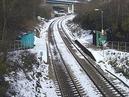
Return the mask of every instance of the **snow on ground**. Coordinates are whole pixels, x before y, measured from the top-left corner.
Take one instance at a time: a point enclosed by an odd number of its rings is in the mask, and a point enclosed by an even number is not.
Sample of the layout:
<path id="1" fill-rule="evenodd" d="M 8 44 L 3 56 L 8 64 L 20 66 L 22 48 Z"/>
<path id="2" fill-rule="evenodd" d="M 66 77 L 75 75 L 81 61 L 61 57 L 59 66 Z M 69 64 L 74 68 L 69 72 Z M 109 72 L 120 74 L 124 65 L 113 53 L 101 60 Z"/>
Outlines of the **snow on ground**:
<path id="1" fill-rule="evenodd" d="M 100 66 L 103 71 L 107 72 L 106 70 L 110 71 L 112 73 L 122 80 L 123 81 L 128 85 L 129 85 L 129 53 L 125 52 L 123 52 L 111 49 L 102 50 L 97 48 L 91 48 L 89 47 L 88 50 L 92 53 L 96 60 L 96 63 Z M 89 45 L 92 43 L 92 38 L 93 38 L 91 34 L 90 35 L 90 31 L 87 31 L 83 30 L 77 25 L 71 23 L 70 25 L 68 22 L 69 19 L 73 20 L 72 19 L 71 17 L 69 18 L 63 22 L 63 24 L 66 29 L 66 32 L 71 33 L 69 34 L 70 36 L 72 32 L 72 39 L 75 38 L 73 39 L 78 39 L 81 43 L 87 47 L 86 44 L 90 44 Z M 118 83 L 117 85 L 127 92 L 129 95 L 129 89 L 127 88 L 122 84 Z M 127 73 L 128 73 L 128 78 L 126 77 L 121 73 L 116 71 L 116 68 L 122 70 Z M 112 61 L 116 63 L 113 63 L 117 65 L 113 66 L 113 64 L 111 64 Z M 70 30 L 72 28 L 71 32 L 67 30 Z M 115 80 L 115 83 L 117 83 L 117 80 Z M 110 74 L 107 75 L 111 76 Z"/>
<path id="2" fill-rule="evenodd" d="M 53 81 L 50 79 L 48 74 L 49 70 L 48 71 L 49 66 L 47 63 L 47 53 L 46 44 L 47 36 L 46 38 L 47 32 L 47 30 L 50 24 L 54 19 L 46 23 L 43 25 L 39 25 L 41 31 L 40 36 L 40 38 L 35 37 L 35 46 L 34 48 L 29 50 L 30 51 L 33 53 L 36 53 L 37 57 L 38 60 L 40 64 L 39 67 L 34 66 L 33 72 L 31 72 L 27 73 L 32 80 L 28 80 L 25 75 L 22 71 L 18 71 L 16 75 L 15 74 L 13 71 L 11 74 L 13 76 L 8 76 L 7 75 L 6 80 L 10 81 L 11 87 L 16 93 L 16 95 L 11 97 L 57 97 L 55 90 L 56 90 Z M 98 49 L 88 48 L 97 60 L 96 62 L 106 73 L 106 69 L 113 73 L 127 84 L 129 85 L 129 79 L 128 79 L 121 73 L 116 73 L 116 71 L 109 62 L 117 59 L 117 62 L 115 63 L 122 63 L 117 65 L 120 66 L 118 67 L 124 66 L 128 68 L 129 66 L 128 61 L 124 61 L 126 60 L 124 59 L 129 60 L 129 53 L 122 52 L 108 49 L 103 51 L 103 50 Z M 81 83 L 87 94 L 88 95 L 89 95 L 92 97 L 96 97 L 100 96 L 96 90 L 95 89 L 93 84 L 90 80 L 85 74 L 74 58 L 72 56 L 68 50 L 69 49 L 66 49 L 64 44 L 63 43 L 62 39 L 61 39 L 57 29 L 57 25 L 55 25 L 54 29 L 56 34 L 54 34 L 59 45 L 58 46 L 60 48 L 61 53 L 62 53 L 65 60 L 77 78 Z M 66 18 L 67 19 L 63 21 L 63 26 L 65 29 L 67 33 L 73 40 L 76 39 L 80 40 L 83 44 L 92 43 L 92 37 L 93 36 L 89 35 L 90 31 L 86 31 L 82 30 L 82 34 L 81 35 L 74 33 L 73 35 L 67 26 L 68 20 L 70 20 L 74 18 L 74 15 L 69 15 L 71 16 L 64 16 L 62 19 Z M 14 57 L 11 57 L 12 60 L 18 60 L 19 53 L 22 51 L 16 51 Z M 128 91 L 123 85 L 119 84 L 120 88 L 121 87 L 129 93 L 129 89 Z"/>
<path id="3" fill-rule="evenodd" d="M 91 33 L 90 35 L 91 31 L 92 30 L 84 30 L 79 27 L 79 25 L 75 24 L 74 24 L 70 21 L 76 16 L 72 15 L 74 16 L 70 15 L 72 16 L 63 21 L 63 26 L 66 30 L 68 35 L 71 37 L 70 35 L 73 34 L 71 35 L 75 37 L 73 38 L 78 40 L 78 38 L 80 42 L 81 40 L 81 43 L 92 43 L 93 42 L 92 39 L 93 37 Z M 70 33 L 72 34 L 69 34 Z"/>
<path id="4" fill-rule="evenodd" d="M 119 78 L 125 83 L 129 86 L 129 76 L 128 78 L 123 75 L 122 73 L 117 71 L 117 69 L 120 69 L 124 71 L 126 70 L 126 68 L 123 68 L 124 66 L 127 67 L 127 70 L 129 69 L 129 65 L 127 66 L 125 61 L 127 61 L 127 59 L 124 59 L 128 57 L 129 57 L 129 53 L 127 53 L 115 50 L 110 49 L 104 50 L 100 50 L 96 51 L 90 48 L 89 49 L 89 50 L 93 55 L 96 59 L 96 62 L 101 68 L 104 72 L 108 72 L 105 70 L 111 71 L 110 72 Z M 115 79 L 115 83 L 117 83 L 117 86 L 121 87 L 128 95 L 129 97 L 129 89 L 122 84 L 118 82 L 119 81 Z M 115 63 L 112 64 L 109 63 L 113 61 L 113 62 Z M 115 64 L 116 64 L 115 68 L 113 65 Z M 108 74 L 108 76 L 111 76 L 109 73 Z M 129 71 L 125 72 L 128 73 Z M 119 55 L 120 54 L 122 55 Z"/>
<path id="5" fill-rule="evenodd" d="M 47 30 L 50 24 L 53 20 L 52 20 L 47 23 L 39 25 L 39 30 L 41 30 L 40 34 L 40 38 L 37 38 L 35 35 L 35 47 L 32 49 L 27 50 L 29 51 L 36 54 L 37 55 L 38 63 L 39 61 L 39 66 L 35 66 L 33 67 L 33 71 L 29 72 L 27 72 L 27 74 L 31 79 L 32 80 L 28 80 L 23 72 L 24 71 L 18 71 L 16 75 L 13 75 L 16 73 L 12 72 L 11 76 L 7 76 L 6 79 L 7 80 L 8 80 L 11 86 L 11 91 L 12 91 L 16 92 L 15 96 L 11 96 L 14 97 L 57 97 L 55 90 L 55 87 L 53 82 L 52 79 L 49 79 L 49 74 L 48 76 L 49 68 L 49 64 L 47 64 L 47 57 L 46 40 Z M 15 53 L 13 57 L 10 58 L 11 61 L 11 59 L 15 61 L 16 60 L 21 61 L 18 58 L 20 53 L 22 53 L 22 51 L 16 51 L 11 53 Z"/>
<path id="6" fill-rule="evenodd" d="M 69 29 L 66 24 L 66 23 L 68 20 L 72 20 L 75 16 L 76 15 L 71 15 L 67 16 L 64 18 L 62 23 L 64 30 L 73 41 L 74 39 L 74 35 L 73 37 L 72 33 L 70 33 Z"/>
<path id="7" fill-rule="evenodd" d="M 49 64 L 44 64 L 47 63 L 47 49 L 46 45 L 47 39 L 47 32 L 49 31 L 47 31 L 50 24 L 54 19 L 52 20 L 48 23 L 43 26 L 43 28 L 41 28 L 40 38 L 36 38 L 35 36 L 35 44 L 36 46 L 30 51 L 35 52 L 36 52 L 39 57 L 41 57 L 41 54 L 42 56 L 43 54 L 42 59 L 44 62 L 42 66 L 47 70 L 45 70 L 46 72 L 42 75 L 45 75 L 42 80 L 41 83 L 42 88 L 42 92 L 46 94 L 45 95 L 44 97 L 46 96 L 47 97 L 54 97 L 52 96 L 57 97 L 55 90 L 55 88 L 54 84 L 52 80 L 48 78 L 48 72 L 49 72 L 48 68 Z M 43 68 L 38 68 L 40 69 L 39 72 L 43 72 L 42 69 Z M 43 97 L 42 95 L 41 97 Z M 46 79 L 48 80 L 45 80 Z"/>
<path id="8" fill-rule="evenodd" d="M 85 73 L 80 66 L 76 60 L 67 48 L 62 39 L 58 31 L 57 24 L 55 24 L 54 27 L 54 36 L 58 45 L 58 47 L 61 53 L 64 60 L 68 65 L 71 69 L 71 70 L 76 77 L 80 82 L 80 83 L 84 89 L 87 95 L 91 97 L 100 97 L 100 95 L 93 83 Z"/>

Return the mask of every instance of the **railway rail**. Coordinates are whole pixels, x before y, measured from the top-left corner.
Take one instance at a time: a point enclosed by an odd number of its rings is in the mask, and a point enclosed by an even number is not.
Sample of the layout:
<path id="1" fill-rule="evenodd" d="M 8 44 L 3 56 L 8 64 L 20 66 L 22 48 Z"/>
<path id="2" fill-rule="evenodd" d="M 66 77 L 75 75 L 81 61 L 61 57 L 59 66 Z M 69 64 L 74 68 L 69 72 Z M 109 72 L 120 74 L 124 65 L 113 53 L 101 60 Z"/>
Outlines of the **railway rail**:
<path id="1" fill-rule="evenodd" d="M 120 82 L 126 87 L 129 89 L 129 85 L 128 85 L 123 81 L 115 75 L 108 70 L 106 70 L 109 74 Z"/>
<path id="2" fill-rule="evenodd" d="M 50 52 L 51 59 L 50 57 L 51 62 L 52 66 L 53 64 L 54 74 L 56 78 L 56 81 L 55 81 L 57 85 L 58 89 L 57 94 L 58 92 L 58 96 L 65 97 L 86 97 L 86 96 L 85 92 L 81 86 L 81 85 L 74 75 L 72 74 L 67 66 L 67 65 L 63 59 L 63 58 L 60 52 L 54 37 L 53 32 L 52 34 L 53 30 L 52 30 L 54 23 L 57 21 L 53 21 L 50 26 L 49 29 L 49 36 L 47 37 L 49 37 L 48 41 L 49 39 L 49 43 L 48 47 Z"/>
<path id="3" fill-rule="evenodd" d="M 100 69 L 97 68 L 94 64 L 95 64 L 92 60 L 87 58 L 87 57 L 73 42 L 65 32 L 64 27 L 63 29 L 62 22 L 64 20 L 62 20 L 58 23 L 58 27 L 60 35 L 62 38 L 65 44 L 71 53 L 75 58 L 80 65 L 92 81 L 98 89 L 102 95 L 102 96 L 107 97 L 126 97 L 126 93 L 125 93 L 121 91 L 114 85 L 113 84 L 112 82 L 108 80 L 104 74 L 104 72 Z M 76 51 L 72 48 L 76 48 L 76 50 L 86 59 L 84 60 L 78 57 L 74 51 Z M 61 26 L 60 28 L 59 26 L 60 24 Z"/>

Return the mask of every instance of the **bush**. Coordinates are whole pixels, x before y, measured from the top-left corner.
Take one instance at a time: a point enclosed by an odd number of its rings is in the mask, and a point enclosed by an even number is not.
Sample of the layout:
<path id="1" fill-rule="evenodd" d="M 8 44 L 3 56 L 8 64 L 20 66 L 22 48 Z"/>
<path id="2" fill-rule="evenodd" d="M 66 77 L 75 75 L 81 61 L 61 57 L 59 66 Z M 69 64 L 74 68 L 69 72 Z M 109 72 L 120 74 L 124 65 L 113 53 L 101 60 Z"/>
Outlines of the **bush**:
<path id="1" fill-rule="evenodd" d="M 0 86 L 0 96 L 3 97 L 7 97 L 6 94 L 7 91 L 9 86 L 9 83 L 5 81 L 1 82 L 0 83 L 1 83 Z"/>
<path id="2" fill-rule="evenodd" d="M 50 6 L 46 5 L 46 6 L 39 7 L 37 11 L 37 16 L 41 16 L 41 17 L 49 19 L 51 17 L 51 13 L 52 9 Z"/>
<path id="3" fill-rule="evenodd" d="M 31 71 L 33 67 L 33 65 L 34 65 L 38 64 L 37 60 L 36 55 L 29 52 L 30 51 L 26 51 L 22 53 L 21 56 L 21 61 L 23 64 L 22 63 L 22 67 L 27 73 L 27 71 Z"/>
<path id="4" fill-rule="evenodd" d="M 35 21 L 36 19 L 37 12 L 39 5 L 40 7 L 41 0 L 19 0 L 21 1 L 17 0 L 1 0 L 0 3 L 0 22 L 1 20 L 0 25 L 0 37 L 1 35 L 0 39 L 9 40 L 14 40 L 16 38 L 20 31 L 22 31 L 26 29 L 27 29 L 26 24 L 26 22 L 27 24 L 29 19 L 29 21 L 31 20 Z M 5 29 L 3 31 L 3 25 Z M 33 29 L 34 24 L 32 27 Z"/>
<path id="5" fill-rule="evenodd" d="M 1 63 L 0 64 L 0 75 L 3 75 L 7 73 L 7 66 L 5 64 Z"/>
<path id="6" fill-rule="evenodd" d="M 6 97 L 6 93 L 8 89 L 9 85 L 9 83 L 5 81 L 4 76 L 6 73 L 7 75 L 7 65 L 4 63 L 0 61 L 0 96 L 2 97 Z"/>

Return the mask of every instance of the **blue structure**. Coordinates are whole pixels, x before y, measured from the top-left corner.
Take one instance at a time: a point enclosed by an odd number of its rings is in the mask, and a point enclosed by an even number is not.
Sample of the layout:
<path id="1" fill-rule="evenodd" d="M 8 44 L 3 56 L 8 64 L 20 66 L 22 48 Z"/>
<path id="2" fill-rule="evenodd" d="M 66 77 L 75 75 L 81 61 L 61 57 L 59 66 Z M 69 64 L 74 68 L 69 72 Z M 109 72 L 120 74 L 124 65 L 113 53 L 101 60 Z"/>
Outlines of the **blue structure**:
<path id="1" fill-rule="evenodd" d="M 24 48 L 33 48 L 34 46 L 34 32 L 29 32 L 25 34 L 23 35 L 22 35 L 20 40 L 21 44 Z"/>

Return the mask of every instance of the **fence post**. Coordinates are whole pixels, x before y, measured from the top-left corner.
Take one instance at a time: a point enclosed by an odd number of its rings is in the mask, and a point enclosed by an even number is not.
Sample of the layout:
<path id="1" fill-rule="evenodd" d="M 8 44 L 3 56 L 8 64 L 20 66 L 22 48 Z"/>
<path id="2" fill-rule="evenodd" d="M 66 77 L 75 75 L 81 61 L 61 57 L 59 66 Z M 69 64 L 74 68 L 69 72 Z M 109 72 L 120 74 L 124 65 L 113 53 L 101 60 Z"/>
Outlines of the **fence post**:
<path id="1" fill-rule="evenodd" d="M 126 41 L 125 44 L 125 53 L 127 51 L 126 48 Z"/>
<path id="2" fill-rule="evenodd" d="M 117 48 L 119 51 L 119 40 L 118 43 L 118 48 Z"/>
<path id="3" fill-rule="evenodd" d="M 15 42 L 13 42 L 13 49 L 15 52 Z"/>
<path id="4" fill-rule="evenodd" d="M 112 47 L 111 47 L 113 50 L 113 41 L 110 43 L 112 43 Z"/>

